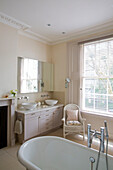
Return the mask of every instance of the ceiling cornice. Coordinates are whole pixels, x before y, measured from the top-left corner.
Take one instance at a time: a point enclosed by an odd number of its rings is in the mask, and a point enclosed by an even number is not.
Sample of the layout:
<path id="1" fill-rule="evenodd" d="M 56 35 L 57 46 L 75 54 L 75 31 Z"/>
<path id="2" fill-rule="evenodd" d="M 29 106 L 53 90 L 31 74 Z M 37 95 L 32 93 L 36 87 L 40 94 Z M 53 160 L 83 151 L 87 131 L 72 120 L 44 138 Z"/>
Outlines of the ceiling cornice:
<path id="1" fill-rule="evenodd" d="M 31 26 L 26 24 L 25 23 L 18 20 L 5 14 L 1 12 L 0 13 L 0 22 L 4 24 L 8 25 L 19 30 L 18 33 L 22 35 L 26 36 L 35 40 L 45 43 L 50 45 L 51 44 L 51 40 L 43 36 L 31 31 L 31 29 L 30 31 Z"/>
<path id="2" fill-rule="evenodd" d="M 84 36 L 87 36 L 92 34 L 101 33 L 105 31 L 113 30 L 113 19 L 109 20 L 108 22 L 102 23 L 98 25 L 96 25 L 92 27 L 88 28 L 88 27 L 84 29 L 82 29 L 78 31 L 75 32 L 75 33 L 68 35 L 70 36 L 64 37 L 62 40 L 62 38 L 56 41 L 52 42 L 52 45 L 54 45 L 68 41 L 69 41 L 80 38 Z"/>
<path id="3" fill-rule="evenodd" d="M 32 27 L 16 19 L 5 14 L 1 12 L 0 13 L 0 22 L 4 24 L 6 24 L 17 29 L 21 29 L 25 30 L 30 28 Z"/>
<path id="4" fill-rule="evenodd" d="M 26 30 L 27 31 L 19 30 L 18 29 L 18 34 L 22 35 L 37 41 L 41 42 L 45 44 L 51 45 L 53 44 L 49 42 L 43 38 L 41 38 L 36 34 L 33 32 Z"/>
<path id="5" fill-rule="evenodd" d="M 85 36 L 92 34 L 93 34 L 106 31 L 112 29 L 113 29 L 113 19 L 109 20 L 104 23 L 99 24 L 89 28 L 88 27 L 77 31 L 72 34 L 66 36 L 62 38 L 58 38 L 60 39 L 54 41 L 53 39 L 53 41 L 50 39 L 46 37 L 36 33 L 30 30 L 31 26 L 28 25 L 16 19 L 5 14 L 1 12 L 0 13 L 0 22 L 1 22 L 17 29 L 19 29 L 18 33 L 22 35 L 26 36 L 30 38 L 41 42 L 49 45 L 53 45 L 61 43 L 68 41 L 69 41 L 80 38 L 80 37 Z"/>

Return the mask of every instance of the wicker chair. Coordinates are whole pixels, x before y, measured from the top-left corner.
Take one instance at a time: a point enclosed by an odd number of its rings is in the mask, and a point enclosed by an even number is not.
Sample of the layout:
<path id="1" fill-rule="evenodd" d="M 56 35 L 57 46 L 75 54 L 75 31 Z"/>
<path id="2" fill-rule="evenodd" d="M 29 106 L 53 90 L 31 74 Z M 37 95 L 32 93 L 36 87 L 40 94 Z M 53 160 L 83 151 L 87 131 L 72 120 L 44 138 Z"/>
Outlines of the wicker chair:
<path id="1" fill-rule="evenodd" d="M 64 115 L 62 120 L 63 122 L 63 136 L 65 139 L 66 135 L 74 133 L 82 133 L 83 135 L 83 141 L 85 137 L 85 123 L 86 119 L 82 118 L 79 106 L 78 106 L 75 104 L 69 104 L 65 106 L 64 109 Z M 70 125 L 67 124 L 67 116 L 66 112 L 67 114 L 67 110 L 78 110 L 78 116 L 79 126 L 78 124 Z"/>

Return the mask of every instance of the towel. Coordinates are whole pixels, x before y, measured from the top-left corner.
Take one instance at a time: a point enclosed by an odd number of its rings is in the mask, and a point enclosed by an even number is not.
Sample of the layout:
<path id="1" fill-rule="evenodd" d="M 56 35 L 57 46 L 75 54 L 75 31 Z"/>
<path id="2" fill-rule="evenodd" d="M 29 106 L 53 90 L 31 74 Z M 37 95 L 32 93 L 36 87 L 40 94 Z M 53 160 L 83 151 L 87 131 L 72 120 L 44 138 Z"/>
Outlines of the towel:
<path id="1" fill-rule="evenodd" d="M 22 128 L 22 121 L 20 120 L 16 120 L 15 125 L 14 133 L 15 132 L 17 134 L 22 134 L 23 129 Z"/>

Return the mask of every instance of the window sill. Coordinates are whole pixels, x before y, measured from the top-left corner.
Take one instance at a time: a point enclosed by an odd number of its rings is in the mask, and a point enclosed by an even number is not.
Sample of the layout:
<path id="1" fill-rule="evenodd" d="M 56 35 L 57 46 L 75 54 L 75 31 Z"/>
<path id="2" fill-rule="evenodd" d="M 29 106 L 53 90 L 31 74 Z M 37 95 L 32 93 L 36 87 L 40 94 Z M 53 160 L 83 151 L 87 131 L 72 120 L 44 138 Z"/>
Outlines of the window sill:
<path id="1" fill-rule="evenodd" d="M 90 111 L 84 110 L 83 110 L 80 112 L 87 114 L 93 115 L 106 117 L 109 118 L 113 118 L 113 114 L 107 113 L 102 112 L 102 113 Z"/>

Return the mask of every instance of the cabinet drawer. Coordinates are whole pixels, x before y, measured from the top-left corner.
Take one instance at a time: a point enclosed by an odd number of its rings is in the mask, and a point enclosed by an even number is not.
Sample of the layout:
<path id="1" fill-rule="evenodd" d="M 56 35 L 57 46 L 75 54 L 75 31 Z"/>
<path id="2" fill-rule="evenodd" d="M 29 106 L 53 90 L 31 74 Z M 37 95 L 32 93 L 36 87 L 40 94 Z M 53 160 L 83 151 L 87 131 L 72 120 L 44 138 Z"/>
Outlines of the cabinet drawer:
<path id="1" fill-rule="evenodd" d="M 40 116 L 40 112 L 36 112 L 34 113 L 27 114 L 26 113 L 25 118 L 28 119 Z"/>

